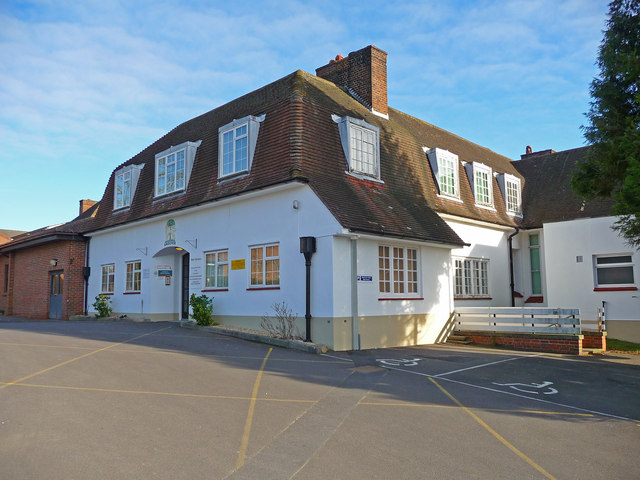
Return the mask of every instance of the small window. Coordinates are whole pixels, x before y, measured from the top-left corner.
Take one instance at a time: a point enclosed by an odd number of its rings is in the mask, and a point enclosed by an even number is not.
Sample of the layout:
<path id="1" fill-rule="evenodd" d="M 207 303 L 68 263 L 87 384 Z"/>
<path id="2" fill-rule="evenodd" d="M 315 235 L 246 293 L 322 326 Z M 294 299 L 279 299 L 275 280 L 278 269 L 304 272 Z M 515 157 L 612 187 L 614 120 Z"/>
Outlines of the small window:
<path id="1" fill-rule="evenodd" d="M 202 141 L 197 142 L 185 142 L 177 146 L 168 149 L 155 155 L 155 196 L 161 196 L 184 191 L 187 187 L 192 169 L 197 149 Z"/>
<path id="2" fill-rule="evenodd" d="M 115 264 L 107 264 L 101 266 L 101 293 L 114 293 L 115 268 Z"/>
<path id="3" fill-rule="evenodd" d="M 428 150 L 425 149 L 431 166 L 441 195 L 458 199 L 460 198 L 459 187 L 459 161 L 458 156 L 446 150 L 435 148 Z"/>
<path id="4" fill-rule="evenodd" d="M 228 250 L 220 250 L 217 251 L 206 253 L 205 257 L 206 261 L 206 271 L 205 288 L 228 288 Z"/>
<path id="5" fill-rule="evenodd" d="M 483 166 L 475 165 L 474 172 L 474 186 L 476 203 L 480 205 L 489 206 L 493 206 L 492 189 L 492 178 L 491 169 Z"/>
<path id="6" fill-rule="evenodd" d="M 596 287 L 631 287 L 635 285 L 634 272 L 634 268 L 631 254 L 625 254 L 621 255 L 600 255 L 594 256 L 595 280 Z"/>
<path id="7" fill-rule="evenodd" d="M 125 207 L 130 206 L 131 202 L 131 171 L 126 171 L 116 175 L 116 188 L 115 207 L 116 209 Z"/>
<path id="8" fill-rule="evenodd" d="M 489 297 L 488 269 L 489 263 L 489 259 L 465 258 L 455 258 L 455 296 L 463 298 L 485 297 Z"/>
<path id="9" fill-rule="evenodd" d="M 250 271 L 250 287 L 276 287 L 280 285 L 279 244 L 269 244 L 265 245 L 251 246 L 250 251 L 251 264 Z"/>
<path id="10" fill-rule="evenodd" d="M 130 206 L 134 196 L 140 173 L 144 165 L 128 165 L 115 172 L 114 177 L 115 186 L 114 197 L 114 210 L 125 208 Z"/>
<path id="11" fill-rule="evenodd" d="M 230 123 L 219 128 L 219 178 L 228 177 L 240 174 L 247 173 L 251 168 L 253 157 L 255 150 L 260 124 L 265 118 L 265 114 L 258 117 L 252 116 L 248 116 Z"/>
<path id="12" fill-rule="evenodd" d="M 481 163 L 475 162 L 467 162 L 464 165 L 475 200 L 475 204 L 478 206 L 492 208 L 494 207 L 493 192 L 493 176 L 491 168 Z"/>
<path id="13" fill-rule="evenodd" d="M 179 191 L 184 190 L 185 170 L 185 149 L 181 150 L 162 157 L 157 160 L 157 195 L 162 195 Z"/>
<path id="14" fill-rule="evenodd" d="M 141 261 L 132 261 L 126 263 L 126 285 L 125 292 L 139 292 L 141 289 Z"/>
<path id="15" fill-rule="evenodd" d="M 379 246 L 379 289 L 380 293 L 403 295 L 408 294 L 418 294 L 419 290 L 418 281 L 418 258 L 416 249 L 385 246 Z"/>
<path id="16" fill-rule="evenodd" d="M 516 177 L 505 177 L 506 191 L 506 208 L 507 212 L 516 215 L 521 215 L 521 195 L 520 180 Z"/>
<path id="17" fill-rule="evenodd" d="M 540 249 L 540 241 L 539 234 L 529 234 L 529 241 L 530 265 L 532 295 L 542 295 L 542 284 Z"/>
<path id="18" fill-rule="evenodd" d="M 380 160 L 379 129 L 363 120 L 356 119 L 348 116 L 340 117 L 336 115 L 332 115 L 333 120 L 338 124 L 341 141 L 346 160 L 349 173 L 359 176 L 380 180 Z"/>

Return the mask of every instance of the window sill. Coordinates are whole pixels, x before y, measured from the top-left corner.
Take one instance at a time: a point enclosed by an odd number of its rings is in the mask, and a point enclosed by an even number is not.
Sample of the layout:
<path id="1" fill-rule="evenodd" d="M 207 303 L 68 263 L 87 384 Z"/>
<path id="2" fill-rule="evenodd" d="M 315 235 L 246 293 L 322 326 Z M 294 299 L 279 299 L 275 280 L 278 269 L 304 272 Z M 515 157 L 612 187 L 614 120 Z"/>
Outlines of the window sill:
<path id="1" fill-rule="evenodd" d="M 181 189 L 172 192 L 154 196 L 152 203 L 154 203 L 164 201 L 172 198 L 177 197 L 186 193 L 186 189 Z"/>
<path id="2" fill-rule="evenodd" d="M 353 170 L 348 170 L 350 171 L 345 171 L 346 174 L 354 178 L 361 180 L 370 181 L 376 183 L 383 184 L 385 183 L 379 176 L 371 175 Z"/>
<path id="3" fill-rule="evenodd" d="M 132 295 L 141 294 L 141 291 L 127 291 L 122 293 L 124 294 L 122 295 Z"/>
<path id="4" fill-rule="evenodd" d="M 229 290 L 228 288 L 205 288 L 207 289 L 202 289 L 201 292 L 225 292 Z"/>
<path id="5" fill-rule="evenodd" d="M 249 169 L 237 172 L 218 177 L 217 184 L 232 180 L 242 177 L 248 176 L 250 172 Z"/>
<path id="6" fill-rule="evenodd" d="M 268 290 L 280 290 L 280 286 L 275 286 L 271 287 L 250 287 L 245 290 L 249 291 L 253 291 Z"/>
<path id="7" fill-rule="evenodd" d="M 593 292 L 603 292 L 610 291 L 608 292 L 619 291 L 636 291 L 639 289 L 638 288 L 634 286 L 629 286 L 631 287 L 598 287 L 594 288 Z"/>
<path id="8" fill-rule="evenodd" d="M 100 295 L 104 295 L 111 296 L 115 294 L 112 292 L 102 292 L 98 294 Z"/>
<path id="9" fill-rule="evenodd" d="M 483 204 L 479 204 L 477 203 L 474 205 L 478 208 L 490 211 L 495 212 L 497 211 L 494 205 Z"/>
<path id="10" fill-rule="evenodd" d="M 448 195 L 446 194 L 440 193 L 436 195 L 438 196 L 436 197 L 440 198 L 453 201 L 460 203 L 464 203 L 459 197 L 455 196 Z"/>
<path id="11" fill-rule="evenodd" d="M 424 300 L 424 298 L 422 297 L 386 297 L 384 298 L 378 298 L 378 301 L 417 301 Z"/>
<path id="12" fill-rule="evenodd" d="M 492 297 L 483 296 L 473 297 L 455 297 L 454 295 L 454 301 L 457 301 L 462 300 L 460 301 L 469 300 L 492 300 Z"/>
<path id="13" fill-rule="evenodd" d="M 544 299 L 543 296 L 531 296 L 525 300 L 524 303 L 544 303 Z"/>

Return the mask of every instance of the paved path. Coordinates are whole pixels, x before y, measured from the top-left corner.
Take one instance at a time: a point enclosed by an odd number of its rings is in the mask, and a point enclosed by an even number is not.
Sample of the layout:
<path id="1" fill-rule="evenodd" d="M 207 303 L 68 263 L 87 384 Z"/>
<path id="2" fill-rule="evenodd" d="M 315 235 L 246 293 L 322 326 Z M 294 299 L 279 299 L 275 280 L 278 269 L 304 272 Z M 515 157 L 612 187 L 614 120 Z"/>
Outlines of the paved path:
<path id="1" fill-rule="evenodd" d="M 635 357 L 584 358 L 445 346 L 435 346 L 315 355 L 184 329 L 170 323 L 86 322 L 20 322 L 5 318 L 0 324 L 0 479 L 201 479 L 294 479 L 541 478 L 640 478 L 640 364 Z"/>

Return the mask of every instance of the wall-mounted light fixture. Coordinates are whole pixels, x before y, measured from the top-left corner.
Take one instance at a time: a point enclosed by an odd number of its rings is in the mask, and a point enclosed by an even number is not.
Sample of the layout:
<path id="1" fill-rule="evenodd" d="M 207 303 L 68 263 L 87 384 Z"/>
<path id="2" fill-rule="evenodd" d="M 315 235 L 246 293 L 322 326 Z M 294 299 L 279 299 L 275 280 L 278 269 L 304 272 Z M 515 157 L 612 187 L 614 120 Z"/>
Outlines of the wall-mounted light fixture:
<path id="1" fill-rule="evenodd" d="M 297 210 L 298 208 L 299 210 L 300 204 L 298 200 L 293 200 L 293 209 Z"/>
<path id="2" fill-rule="evenodd" d="M 58 265 L 58 259 L 54 259 L 56 258 L 52 259 L 51 259 L 49 263 L 50 263 L 50 265 L 54 267 Z"/>

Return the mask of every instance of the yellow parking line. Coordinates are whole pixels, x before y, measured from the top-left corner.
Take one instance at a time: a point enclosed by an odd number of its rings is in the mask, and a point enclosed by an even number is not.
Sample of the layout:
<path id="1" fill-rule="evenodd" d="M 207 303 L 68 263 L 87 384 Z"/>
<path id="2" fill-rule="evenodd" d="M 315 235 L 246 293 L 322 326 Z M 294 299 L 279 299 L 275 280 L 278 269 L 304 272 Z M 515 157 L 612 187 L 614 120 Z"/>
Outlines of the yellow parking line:
<path id="1" fill-rule="evenodd" d="M 67 390 L 82 391 L 131 394 L 169 396 L 203 398 L 214 399 L 247 400 L 253 400 L 253 397 L 215 395 L 188 393 L 171 392 L 149 391 L 128 390 L 124 389 L 114 389 L 91 387 L 81 387 L 73 386 L 51 385 L 24 383 L 11 384 L 17 387 L 24 387 Z M 296 403 L 316 403 L 316 400 L 296 399 L 266 398 L 255 398 L 256 401 L 267 402 Z M 0 385 L 9 385 L 9 383 L 0 382 Z"/>
<path id="2" fill-rule="evenodd" d="M 468 414 L 497 439 L 513 452 L 527 463 L 538 471 L 547 478 L 551 480 L 557 480 L 552 475 L 539 465 L 510 443 L 494 430 L 475 414 L 461 403 L 446 390 L 438 384 L 438 382 L 432 378 L 428 379 L 432 382 L 448 397 L 463 410 Z"/>
<path id="3" fill-rule="evenodd" d="M 51 345 L 41 344 L 16 343 L 0 342 L 0 346 L 8 346 L 31 347 L 53 348 L 66 349 L 90 350 L 94 350 L 92 347 L 68 346 Z"/>
<path id="4" fill-rule="evenodd" d="M 256 400 L 259 387 L 263 371 L 268 358 L 274 348 L 270 348 L 263 360 L 255 382 L 252 393 L 251 401 L 245 425 L 239 453 L 236 464 L 236 469 L 239 469 L 244 463 L 249 440 Z"/>
<path id="5" fill-rule="evenodd" d="M 15 385 L 28 379 L 50 371 L 57 368 L 106 350 L 110 349 L 119 345 L 139 339 L 158 332 L 166 330 L 173 327 L 169 326 L 157 330 L 133 337 L 122 342 L 119 342 L 90 352 L 41 370 L 13 381 L 0 385 L 0 389 L 6 388 L 8 386 Z"/>

